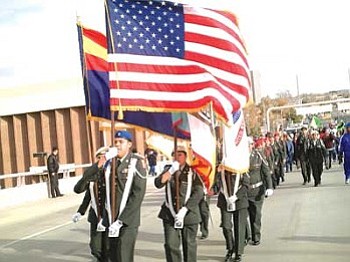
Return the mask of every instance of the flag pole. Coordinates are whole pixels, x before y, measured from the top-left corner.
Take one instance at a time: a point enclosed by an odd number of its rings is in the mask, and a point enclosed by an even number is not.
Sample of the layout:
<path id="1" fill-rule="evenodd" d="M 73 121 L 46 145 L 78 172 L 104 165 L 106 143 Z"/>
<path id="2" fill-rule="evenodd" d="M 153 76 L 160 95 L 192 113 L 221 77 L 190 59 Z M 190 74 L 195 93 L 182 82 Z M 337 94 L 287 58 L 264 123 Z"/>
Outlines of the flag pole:
<path id="1" fill-rule="evenodd" d="M 116 185 L 115 164 L 116 166 L 115 160 L 115 156 L 113 159 L 112 157 L 111 170 L 111 206 L 112 224 L 116 217 Z M 112 110 L 111 113 L 111 145 L 114 146 L 114 138 L 115 118 L 115 111 Z"/>
<path id="2" fill-rule="evenodd" d="M 221 122 L 222 137 L 223 138 L 222 141 L 223 154 L 222 155 L 222 166 L 223 164 L 222 172 L 224 172 L 224 176 L 226 180 L 229 183 L 225 183 L 227 184 L 227 192 L 230 197 L 232 192 L 231 178 L 231 174 L 225 170 L 224 165 L 225 167 L 224 158 L 227 154 L 228 153 L 223 151 L 227 149 L 226 148 L 225 142 L 226 144 L 225 137 L 225 133 L 224 135 L 225 129 L 224 130 L 223 125 Z"/>
<path id="3" fill-rule="evenodd" d="M 90 149 L 90 159 L 92 163 L 94 159 L 94 152 L 95 152 L 92 139 L 92 135 L 91 118 L 90 120 L 91 114 L 91 107 L 90 90 L 89 81 L 88 81 L 86 65 L 86 59 L 84 49 L 84 42 L 83 38 L 84 34 L 84 28 L 81 24 L 79 16 L 77 16 L 77 25 L 80 29 L 81 30 L 81 34 L 80 34 L 82 38 L 81 40 L 82 54 L 83 57 L 82 62 L 82 71 L 83 85 L 85 81 L 86 88 L 88 95 L 88 100 L 89 106 L 88 111 L 86 105 L 85 108 L 85 113 L 87 117 L 86 119 L 87 121 L 87 125 L 88 131 L 87 129 L 88 141 L 88 145 Z"/>
<path id="4" fill-rule="evenodd" d="M 116 218 L 117 214 L 116 205 L 116 176 L 115 172 L 116 167 L 115 158 L 112 158 L 111 169 L 111 210 L 112 220 L 113 222 Z M 113 33 L 111 26 L 110 16 L 108 7 L 107 0 L 104 0 L 104 5 L 106 14 L 107 30 L 109 30 L 105 33 L 108 33 L 110 37 L 110 43 L 112 51 L 112 53 L 116 53 L 116 49 L 115 49 Z M 114 109 L 111 109 L 111 142 L 113 146 L 114 144 L 114 139 L 115 119 L 115 113 Z M 121 104 L 121 100 L 119 96 L 118 99 L 118 113 L 117 117 L 119 120 L 123 119 L 123 112 Z M 116 85 L 118 91 L 120 88 L 119 82 L 117 62 L 113 63 L 115 73 L 116 75 Z M 107 45 L 108 43 L 108 36 L 107 38 Z"/>
<path id="5" fill-rule="evenodd" d="M 180 176 L 179 171 L 176 171 L 175 174 L 175 190 L 176 200 L 175 204 L 176 212 L 178 212 L 180 208 L 178 207 L 180 207 L 179 190 L 179 186 L 180 182 L 179 177 Z M 177 128 L 178 127 L 174 126 L 174 157 L 176 160 L 177 146 Z"/>
<path id="6" fill-rule="evenodd" d="M 106 19 L 108 31 L 107 33 L 110 35 L 110 43 L 113 55 L 114 54 L 116 54 L 116 51 L 114 43 L 114 38 L 111 24 L 109 11 L 107 3 L 107 0 L 104 0 L 104 4 L 106 12 Z M 116 61 L 114 61 L 113 64 L 113 69 L 116 75 L 116 86 L 117 90 L 120 90 L 120 87 L 118 73 L 118 65 Z M 118 120 L 122 120 L 124 116 L 120 98 L 118 95 L 118 114 L 117 116 Z M 108 41 L 108 36 L 107 39 Z"/>
<path id="7" fill-rule="evenodd" d="M 81 61 L 82 65 L 82 76 L 83 84 L 85 83 L 88 96 L 89 109 L 87 110 L 86 104 L 85 107 L 85 111 L 87 128 L 88 146 L 90 150 L 89 151 L 89 158 L 92 163 L 94 160 L 94 154 L 95 150 L 92 137 L 92 133 L 91 118 L 90 120 L 91 114 L 91 105 L 90 88 L 88 78 L 87 80 L 86 58 L 84 50 L 84 28 L 81 22 L 80 15 L 79 17 L 78 12 L 76 12 L 76 21 L 78 28 L 78 37 L 82 39 L 80 39 L 81 45 L 81 53 L 82 57 Z M 101 218 L 101 214 L 100 209 L 101 209 L 99 201 L 97 201 L 97 214 L 98 220 L 99 222 Z M 94 184 L 93 190 L 96 197 L 98 194 L 98 182 L 97 180 Z"/>

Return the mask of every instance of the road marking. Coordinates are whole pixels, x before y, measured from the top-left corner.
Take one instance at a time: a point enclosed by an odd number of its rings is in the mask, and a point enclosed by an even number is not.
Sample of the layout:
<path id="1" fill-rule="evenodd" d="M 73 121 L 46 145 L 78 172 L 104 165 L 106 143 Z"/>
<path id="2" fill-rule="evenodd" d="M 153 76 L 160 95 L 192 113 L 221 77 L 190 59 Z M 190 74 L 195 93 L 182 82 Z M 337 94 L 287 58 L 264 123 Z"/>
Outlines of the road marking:
<path id="1" fill-rule="evenodd" d="M 46 229 L 30 235 L 24 237 L 13 241 L 1 246 L 0 245 L 0 249 L 3 249 L 11 246 L 19 242 L 30 239 L 43 234 L 50 232 L 55 230 L 73 223 L 72 221 L 68 221 L 68 222 L 56 226 L 51 228 Z M 147 192 L 146 191 L 145 197 L 158 194 L 163 193 L 163 190 L 160 190 L 156 188 L 154 188 L 154 190 Z M 81 218 L 81 220 L 86 219 L 85 215 L 84 217 Z"/>
<path id="2" fill-rule="evenodd" d="M 17 240 L 15 240 L 0 247 L 0 249 L 6 248 L 15 244 L 21 241 L 27 240 L 34 237 L 44 234 L 48 232 L 53 231 L 60 228 L 68 225 L 74 223 L 71 221 L 69 221 L 60 225 L 58 225 L 54 227 L 46 229 L 47 230 L 40 231 L 36 233 L 32 234 L 28 236 L 26 236 Z"/>

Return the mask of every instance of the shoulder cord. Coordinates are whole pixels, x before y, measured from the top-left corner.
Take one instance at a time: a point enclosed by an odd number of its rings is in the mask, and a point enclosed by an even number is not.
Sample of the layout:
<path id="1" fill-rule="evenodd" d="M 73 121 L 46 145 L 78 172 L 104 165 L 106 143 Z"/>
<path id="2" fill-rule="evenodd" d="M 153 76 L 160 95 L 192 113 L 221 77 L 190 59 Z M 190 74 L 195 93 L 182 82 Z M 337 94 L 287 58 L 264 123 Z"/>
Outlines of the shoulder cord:
<path id="1" fill-rule="evenodd" d="M 119 214 L 118 218 L 123 211 L 126 205 L 126 203 L 128 199 L 130 191 L 134 176 L 134 174 L 138 174 L 139 177 L 144 178 L 137 170 L 136 168 L 137 158 L 131 158 L 129 166 L 127 179 L 124 190 L 122 195 L 122 199 L 120 205 Z M 109 163 L 107 167 L 105 172 L 106 188 L 106 207 L 108 215 L 109 222 L 110 224 L 115 221 L 112 221 L 111 211 L 110 194 L 110 174 L 111 164 Z"/>
<path id="2" fill-rule="evenodd" d="M 89 184 L 89 188 L 91 199 L 91 206 L 93 209 L 96 215 L 96 217 L 98 217 L 98 213 L 97 209 L 96 198 L 94 190 L 94 186 L 95 184 L 94 182 L 90 182 Z"/>
<path id="3" fill-rule="evenodd" d="M 174 218 L 176 215 L 173 205 L 171 190 L 170 179 L 167 183 L 166 188 L 167 197 L 166 197 L 165 202 L 166 208 L 167 206 Z M 185 198 L 184 204 L 185 206 L 191 194 L 192 184 L 192 170 L 190 167 L 187 177 L 187 181 L 188 183 Z"/>
<path id="4" fill-rule="evenodd" d="M 130 191 L 134 176 L 134 173 L 136 173 L 136 167 L 137 159 L 135 158 L 131 158 L 129 166 L 127 180 L 125 184 L 125 187 L 123 192 L 119 210 L 119 214 L 118 218 L 119 218 L 123 211 L 126 205 L 127 201 L 129 197 Z"/>

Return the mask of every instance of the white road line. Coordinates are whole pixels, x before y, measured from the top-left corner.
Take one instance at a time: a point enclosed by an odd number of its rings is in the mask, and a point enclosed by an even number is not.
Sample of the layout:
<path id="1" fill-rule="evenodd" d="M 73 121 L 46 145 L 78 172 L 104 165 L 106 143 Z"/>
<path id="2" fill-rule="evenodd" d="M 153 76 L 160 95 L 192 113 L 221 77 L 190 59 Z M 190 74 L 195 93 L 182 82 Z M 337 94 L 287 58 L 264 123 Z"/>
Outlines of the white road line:
<path id="1" fill-rule="evenodd" d="M 0 247 L 0 249 L 6 248 L 15 244 L 21 241 L 27 240 L 34 237 L 41 235 L 48 232 L 53 231 L 60 228 L 68 225 L 74 223 L 71 221 L 69 221 L 60 225 L 58 225 L 54 227 L 46 229 L 47 230 L 40 231 L 36 233 L 24 237 L 6 244 Z"/>
<path id="2" fill-rule="evenodd" d="M 45 230 L 41 231 L 38 232 L 24 237 L 13 241 L 2 246 L 0 246 L 0 249 L 3 249 L 13 245 L 17 243 L 22 241 L 27 240 L 34 237 L 47 233 L 68 225 L 74 223 L 71 221 L 69 221 L 60 225 L 54 226 L 56 227 L 49 228 Z M 148 192 L 145 195 L 145 197 L 159 193 L 163 193 L 163 191 L 155 189 L 154 191 Z M 86 219 L 85 215 L 81 220 Z"/>

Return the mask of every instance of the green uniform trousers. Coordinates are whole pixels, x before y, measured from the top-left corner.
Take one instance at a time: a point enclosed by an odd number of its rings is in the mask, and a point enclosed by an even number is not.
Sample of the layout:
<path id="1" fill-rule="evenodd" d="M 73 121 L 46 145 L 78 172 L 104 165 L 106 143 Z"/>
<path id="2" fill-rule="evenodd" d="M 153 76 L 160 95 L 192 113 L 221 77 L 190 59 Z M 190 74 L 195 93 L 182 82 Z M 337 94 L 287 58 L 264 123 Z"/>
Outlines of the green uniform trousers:
<path id="1" fill-rule="evenodd" d="M 96 223 L 91 223 L 90 226 L 90 240 L 89 244 L 91 252 L 92 255 L 99 261 L 103 262 L 107 261 L 109 245 L 108 240 L 108 233 L 106 232 L 100 232 L 96 231 L 97 225 Z"/>
<path id="2" fill-rule="evenodd" d="M 253 242 L 254 241 L 260 241 L 261 237 L 261 229 L 262 209 L 264 200 L 262 196 L 262 200 L 250 200 L 249 198 L 249 205 L 248 209 L 250 225 L 251 236 L 248 231 L 248 234 L 247 239 L 251 238 Z"/>
<path id="3" fill-rule="evenodd" d="M 166 260 L 168 262 L 197 262 L 197 244 L 196 239 L 198 228 L 198 224 L 189 225 L 185 225 L 183 229 L 175 229 L 173 225 L 163 221 L 163 224 L 165 241 L 164 248 L 165 246 Z M 182 258 L 180 248 L 180 242 L 181 238 L 182 240 L 183 260 Z"/>
<path id="4" fill-rule="evenodd" d="M 120 234 L 118 238 L 109 238 L 110 252 L 110 260 L 108 261 L 115 262 L 133 262 L 134 260 L 134 250 L 137 236 L 138 232 L 138 227 L 125 227 L 127 226 L 120 228 Z"/>
<path id="5" fill-rule="evenodd" d="M 200 231 L 201 232 L 203 237 L 208 237 L 209 233 L 209 221 L 210 213 L 208 201 L 210 200 L 203 198 L 199 204 L 200 214 L 201 216 Z"/>
<path id="6" fill-rule="evenodd" d="M 247 220 L 248 212 L 247 208 L 240 209 L 233 212 L 229 212 L 225 209 L 221 208 L 221 225 L 226 242 L 226 250 L 233 252 L 237 255 L 242 255 L 244 252 L 246 233 Z"/>

